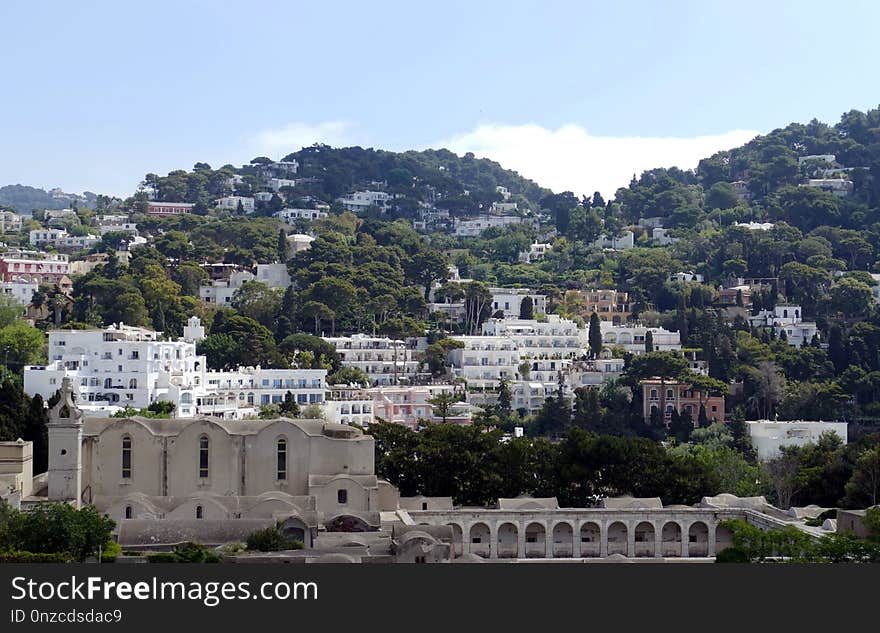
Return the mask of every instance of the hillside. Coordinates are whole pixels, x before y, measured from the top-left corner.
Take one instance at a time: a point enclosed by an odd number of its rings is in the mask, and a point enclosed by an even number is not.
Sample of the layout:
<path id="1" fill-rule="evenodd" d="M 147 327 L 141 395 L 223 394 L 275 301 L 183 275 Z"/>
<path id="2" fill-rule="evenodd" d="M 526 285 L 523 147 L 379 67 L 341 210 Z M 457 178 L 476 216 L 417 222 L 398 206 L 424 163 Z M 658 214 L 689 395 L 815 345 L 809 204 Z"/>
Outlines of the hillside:
<path id="1" fill-rule="evenodd" d="M 96 196 L 88 192 L 81 196 L 76 194 L 67 194 L 56 189 L 49 192 L 39 188 L 19 184 L 0 186 L 0 207 L 8 207 L 21 213 L 28 213 L 40 209 L 61 209 L 70 207 L 74 204 L 81 207 L 92 207 Z"/>

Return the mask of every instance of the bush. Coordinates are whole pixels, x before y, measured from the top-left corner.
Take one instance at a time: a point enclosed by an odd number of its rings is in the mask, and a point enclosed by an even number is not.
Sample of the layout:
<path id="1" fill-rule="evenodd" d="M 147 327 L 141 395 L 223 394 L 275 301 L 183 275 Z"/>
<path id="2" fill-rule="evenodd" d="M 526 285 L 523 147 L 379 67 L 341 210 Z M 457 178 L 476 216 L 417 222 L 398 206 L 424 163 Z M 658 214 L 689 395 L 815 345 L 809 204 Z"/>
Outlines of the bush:
<path id="1" fill-rule="evenodd" d="M 68 553 L 36 553 L 24 551 L 5 551 L 0 553 L 0 564 L 13 563 L 71 563 L 75 561 Z"/>
<path id="2" fill-rule="evenodd" d="M 750 563 L 749 557 L 745 551 L 740 548 L 731 546 L 724 549 L 717 553 L 715 559 L 715 563 Z"/>
<path id="3" fill-rule="evenodd" d="M 218 554 L 210 550 L 201 544 L 192 542 L 185 542 L 175 546 L 172 552 L 157 553 L 148 555 L 147 559 L 149 563 L 220 563 L 222 560 Z"/>
<path id="4" fill-rule="evenodd" d="M 121 546 L 115 541 L 110 541 L 105 546 L 102 552 L 101 559 L 101 563 L 110 563 L 115 562 L 116 558 L 122 554 Z"/>
<path id="5" fill-rule="evenodd" d="M 246 544 L 248 550 L 253 550 L 266 552 L 273 551 L 279 551 L 295 549 L 301 549 L 305 546 L 301 541 L 287 537 L 282 533 L 277 525 L 251 533 L 248 537 Z"/>

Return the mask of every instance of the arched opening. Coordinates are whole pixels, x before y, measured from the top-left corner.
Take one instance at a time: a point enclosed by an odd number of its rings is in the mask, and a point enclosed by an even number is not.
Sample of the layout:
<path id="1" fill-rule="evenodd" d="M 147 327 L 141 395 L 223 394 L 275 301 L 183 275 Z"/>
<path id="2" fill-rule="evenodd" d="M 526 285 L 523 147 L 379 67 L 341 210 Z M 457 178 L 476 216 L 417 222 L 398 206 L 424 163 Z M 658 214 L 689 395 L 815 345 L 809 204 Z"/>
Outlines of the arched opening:
<path id="1" fill-rule="evenodd" d="M 121 450 L 121 475 L 123 479 L 130 479 L 132 476 L 132 442 L 131 437 L 126 435 L 122 437 Z"/>
<path id="2" fill-rule="evenodd" d="M 126 506 L 125 507 L 125 513 L 124 515 L 125 519 L 132 519 L 133 515 L 133 511 L 132 506 L 128 505 Z"/>
<path id="3" fill-rule="evenodd" d="M 498 528 L 497 541 L 497 556 L 500 558 L 518 558 L 519 554 L 518 549 L 518 529 L 516 525 L 507 521 Z"/>
<path id="4" fill-rule="evenodd" d="M 689 529 L 688 536 L 688 557 L 703 557 L 708 556 L 708 527 L 704 522 L 699 521 L 692 524 Z"/>
<path id="5" fill-rule="evenodd" d="M 325 528 L 327 532 L 363 532 L 376 531 L 371 527 L 362 518 L 352 515 L 340 515 L 325 524 Z"/>
<path id="6" fill-rule="evenodd" d="M 526 527 L 525 534 L 525 558 L 542 558 L 546 557 L 546 531 L 544 525 L 539 523 L 531 523 Z"/>
<path id="7" fill-rule="evenodd" d="M 490 557 L 490 531 L 488 526 L 484 523 L 477 523 L 470 527 L 469 540 L 470 538 L 470 551 L 474 554 L 486 558 Z"/>
<path id="8" fill-rule="evenodd" d="M 196 508 L 196 519 L 203 519 L 204 517 L 203 506 L 201 505 L 197 505 Z"/>
<path id="9" fill-rule="evenodd" d="M 278 438 L 276 445 L 276 479 L 279 481 L 287 481 L 287 442 L 285 438 Z"/>
<path id="10" fill-rule="evenodd" d="M 202 435 L 199 439 L 199 477 L 203 479 L 209 477 L 209 439 L 206 435 Z"/>
<path id="11" fill-rule="evenodd" d="M 573 557 L 573 529 L 571 524 L 566 522 L 562 522 L 556 524 L 553 528 L 553 545 L 552 554 L 554 558 L 565 557 Z"/>
<path id="12" fill-rule="evenodd" d="M 105 378 L 104 383 L 104 389 L 108 389 L 112 388 L 112 378 Z"/>
<path id="13" fill-rule="evenodd" d="M 615 554 L 621 554 L 625 556 L 629 556 L 628 549 L 628 530 L 624 523 L 618 521 L 611 524 L 608 528 L 608 533 L 607 537 L 608 541 L 608 555 Z"/>
<path id="14" fill-rule="evenodd" d="M 635 557 L 653 557 L 655 554 L 655 530 L 653 525 L 647 521 L 643 521 L 636 525 L 634 532 L 635 546 Z"/>
<path id="15" fill-rule="evenodd" d="M 129 380 L 129 389 L 137 389 L 138 387 L 137 378 L 133 378 Z"/>
<path id="16" fill-rule="evenodd" d="M 454 556 L 461 556 L 463 553 L 463 532 L 461 527 L 459 524 L 451 523 L 447 524 L 452 530 L 452 547 Z"/>
<path id="17" fill-rule="evenodd" d="M 681 527 L 678 523 L 669 521 L 664 525 L 661 532 L 661 554 L 665 557 L 680 557 L 682 553 L 681 532 Z"/>
<path id="18" fill-rule="evenodd" d="M 599 557 L 601 553 L 601 543 L 600 538 L 601 534 L 599 525 L 593 522 L 583 523 L 580 532 L 580 548 L 582 557 Z"/>

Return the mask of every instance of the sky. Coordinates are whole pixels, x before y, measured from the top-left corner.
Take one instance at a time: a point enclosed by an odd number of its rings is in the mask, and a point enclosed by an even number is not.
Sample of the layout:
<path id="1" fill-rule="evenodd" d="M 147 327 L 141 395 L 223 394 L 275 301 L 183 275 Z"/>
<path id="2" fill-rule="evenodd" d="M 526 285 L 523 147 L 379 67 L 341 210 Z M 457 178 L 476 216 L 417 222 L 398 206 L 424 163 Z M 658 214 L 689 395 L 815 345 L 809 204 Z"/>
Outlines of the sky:
<path id="1" fill-rule="evenodd" d="M 276 159 L 315 142 L 399 150 L 443 147 L 493 159 L 553 190 L 610 196 L 636 173 L 655 167 L 694 168 L 699 159 L 790 123 L 817 119 L 834 124 L 849 109 L 865 110 L 880 105 L 876 68 L 880 53 L 880 2 L 793 1 L 542 1 L 347 2 L 152 0 L 148 2 L 2 0 L 0 10 L 0 182 L 129 196 L 146 174 L 191 168 L 197 162 L 240 165 L 261 154 Z"/>

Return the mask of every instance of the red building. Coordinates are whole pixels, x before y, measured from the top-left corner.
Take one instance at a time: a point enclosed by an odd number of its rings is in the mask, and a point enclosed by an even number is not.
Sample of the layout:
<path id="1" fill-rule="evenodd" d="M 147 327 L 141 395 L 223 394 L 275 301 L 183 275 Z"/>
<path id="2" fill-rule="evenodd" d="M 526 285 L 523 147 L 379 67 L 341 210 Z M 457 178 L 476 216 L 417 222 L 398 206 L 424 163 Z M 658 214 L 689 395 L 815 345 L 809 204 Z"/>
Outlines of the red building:
<path id="1" fill-rule="evenodd" d="M 147 215 L 160 216 L 167 216 L 189 214 L 195 205 L 191 203 L 175 202 L 149 202 L 148 205 Z"/>

